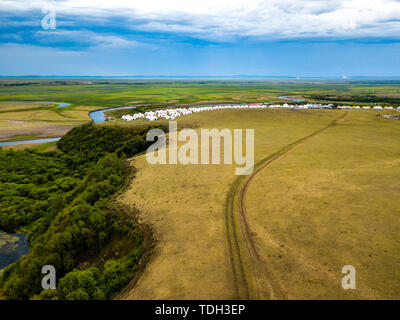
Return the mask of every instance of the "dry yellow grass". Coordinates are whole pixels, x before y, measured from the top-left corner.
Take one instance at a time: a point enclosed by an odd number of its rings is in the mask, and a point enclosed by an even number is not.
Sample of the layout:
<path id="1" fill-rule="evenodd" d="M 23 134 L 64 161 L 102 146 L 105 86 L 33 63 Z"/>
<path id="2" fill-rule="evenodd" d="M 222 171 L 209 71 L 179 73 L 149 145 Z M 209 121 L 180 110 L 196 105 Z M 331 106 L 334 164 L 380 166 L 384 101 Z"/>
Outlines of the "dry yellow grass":
<path id="1" fill-rule="evenodd" d="M 62 136 L 63 135 L 75 126 L 74 122 L 43 122 L 39 121 L 35 122 L 23 121 L 9 120 L 0 121 L 0 141 L 6 141 L 10 139 L 17 140 L 21 139 L 25 139 L 25 137 L 33 138 L 54 137 Z"/>
<path id="2" fill-rule="evenodd" d="M 75 126 L 90 122 L 89 112 L 98 109 L 98 107 L 86 106 L 78 106 L 70 110 L 55 109 L 48 104 L 34 103 L 10 103 L 0 102 L 0 111 L 9 111 L 0 113 L 0 140 L 3 141 L 10 139 L 16 139 L 27 136 L 31 138 L 36 138 L 62 136 Z M 22 109 L 34 109 L 27 111 L 16 111 Z M 38 110 L 43 107 L 49 108 L 45 110 Z"/>
<path id="3" fill-rule="evenodd" d="M 226 198 L 231 184 L 236 178 L 233 165 L 149 165 L 144 156 L 138 156 L 131 162 L 138 170 L 137 175 L 128 191 L 123 196 L 121 201 L 134 205 L 140 210 L 140 219 L 153 227 L 157 240 L 156 249 L 151 261 L 134 289 L 124 297 L 130 299 L 229 299 L 236 298 L 235 281 L 231 266 L 226 229 L 225 210 Z M 178 121 L 182 127 L 213 128 L 255 128 L 256 161 L 299 138 L 312 132 L 327 124 L 336 117 L 338 113 L 321 111 L 301 112 L 268 110 L 256 111 L 240 111 L 236 110 L 204 113 L 182 118 Z M 136 125 L 125 121 L 124 125 Z"/>
<path id="4" fill-rule="evenodd" d="M 347 117 L 336 126 L 287 153 L 257 175 L 248 190 L 246 202 L 248 218 L 256 245 L 289 299 L 400 299 L 400 242 L 398 236 L 400 228 L 400 203 L 398 196 L 400 189 L 400 161 L 399 157 L 400 139 L 399 121 L 377 117 L 374 112 L 349 112 Z M 357 289 L 345 291 L 341 288 L 342 267 L 349 264 L 355 266 L 357 273 Z"/>

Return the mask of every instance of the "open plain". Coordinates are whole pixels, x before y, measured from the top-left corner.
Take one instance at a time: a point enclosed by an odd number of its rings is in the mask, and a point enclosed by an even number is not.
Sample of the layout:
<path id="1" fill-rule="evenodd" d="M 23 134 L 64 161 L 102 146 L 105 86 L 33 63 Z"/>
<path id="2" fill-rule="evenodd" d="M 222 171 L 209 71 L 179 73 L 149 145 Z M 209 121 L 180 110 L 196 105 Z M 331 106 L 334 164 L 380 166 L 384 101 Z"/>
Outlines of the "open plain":
<path id="1" fill-rule="evenodd" d="M 180 165 L 149 165 L 144 152 L 126 160 L 135 172 L 127 183 L 128 187 L 118 194 L 117 203 L 133 208 L 140 224 L 150 226 L 155 240 L 149 251 L 150 259 L 140 273 L 116 298 L 127 299 L 398 299 L 400 260 L 400 244 L 398 239 L 400 204 L 398 200 L 400 173 L 399 168 L 400 130 L 397 110 L 334 109 L 328 110 L 294 110 L 284 109 L 220 110 L 188 115 L 178 118 L 178 129 L 191 128 L 198 132 L 202 129 L 254 129 L 255 170 L 248 176 L 235 176 L 236 165 Z M 121 83 L 106 83 L 56 85 L 45 81 L 37 86 L 0 88 L 0 140 L 5 141 L 61 136 L 73 128 L 90 121 L 89 112 L 99 109 L 132 106 L 132 110 L 119 110 L 107 113 L 111 120 L 96 124 L 96 127 L 137 128 L 149 125 L 167 127 L 169 121 L 121 120 L 123 114 L 176 106 L 228 103 L 261 102 L 284 103 L 283 95 L 320 103 L 331 103 L 335 106 L 398 105 L 397 87 L 393 84 L 331 82 L 211 81 L 205 83 L 191 82 L 151 81 L 140 83 L 132 80 Z M 357 290 L 344 290 L 341 285 L 344 265 L 353 265 L 357 271 Z M 55 142 L 44 143 L 8 146 L 2 148 L 16 150 L 33 149 L 37 152 L 59 151 Z M 65 107 L 37 102 L 43 100 L 66 102 L 71 104 Z M 363 92 L 372 92 L 366 98 L 361 97 Z"/>

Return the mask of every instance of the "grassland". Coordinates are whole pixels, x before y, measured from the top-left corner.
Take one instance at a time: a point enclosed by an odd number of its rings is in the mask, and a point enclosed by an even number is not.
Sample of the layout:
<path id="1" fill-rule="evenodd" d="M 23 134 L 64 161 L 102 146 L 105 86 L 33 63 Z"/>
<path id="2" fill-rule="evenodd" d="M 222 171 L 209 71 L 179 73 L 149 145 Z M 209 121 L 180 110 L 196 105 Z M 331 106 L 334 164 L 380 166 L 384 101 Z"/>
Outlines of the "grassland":
<path id="1" fill-rule="evenodd" d="M 180 127 L 203 128 L 255 128 L 255 159 L 261 169 L 256 176 L 238 179 L 233 165 L 149 165 L 143 154 L 129 161 L 138 170 L 129 188 L 119 199 L 122 203 L 138 208 L 141 222 L 151 226 L 157 239 L 151 260 L 134 288 L 124 293 L 125 299 L 235 299 L 239 298 L 300 299 L 394 299 L 399 298 L 400 243 L 397 236 L 400 229 L 400 203 L 397 196 L 400 188 L 399 153 L 400 120 L 378 117 L 383 112 L 355 110 L 345 112 L 341 110 L 305 110 L 301 111 L 279 110 L 226 110 L 192 115 L 178 119 Z M 344 103 L 343 97 L 349 97 L 349 103 L 356 103 L 353 98 L 365 94 L 399 99 L 399 84 L 395 82 L 369 83 L 364 82 L 228 81 L 153 81 L 126 80 L 109 83 L 95 82 L 91 84 L 76 82 L 65 85 L 43 82 L 37 85 L 0 87 L 0 100 L 35 100 L 69 102 L 73 105 L 64 109 L 29 110 L 24 106 L 8 106 L 0 116 L 6 128 L 8 121 L 20 121 L 33 126 L 26 113 L 33 117 L 39 112 L 48 112 L 40 124 L 78 124 L 87 120 L 87 113 L 97 108 L 137 105 L 147 108 L 173 104 L 236 102 L 279 101 L 278 95 L 300 95 L 308 97 L 326 95 L 337 98 L 337 102 Z M 355 265 L 357 272 L 357 290 L 347 292 L 341 288 L 341 268 L 348 264 Z M 145 121 L 129 122 L 114 120 L 100 125 L 139 126 Z M 8 113 L 18 114 L 19 119 L 5 120 Z M 53 150 L 55 144 L 44 144 L 41 150 Z M 246 183 L 245 197 L 237 197 Z M 239 208 L 241 204 L 245 207 L 245 220 Z M 154 125 L 167 123 L 159 120 Z M 257 256 L 261 262 L 256 268 Z"/>
<path id="2" fill-rule="evenodd" d="M 2 78 L 0 82 L 0 142 L 27 136 L 40 138 L 59 136 L 64 134 L 73 127 L 90 121 L 89 112 L 98 109 L 131 105 L 137 106 L 142 110 L 172 105 L 180 105 L 210 103 L 270 102 L 282 102 L 286 100 L 277 98 L 281 95 L 297 95 L 304 96 L 310 101 L 324 101 L 324 97 L 331 102 L 357 104 L 357 98 L 372 97 L 374 102 L 399 101 L 396 105 L 400 104 L 399 81 L 338 81 L 316 80 L 301 81 L 291 80 L 215 80 L 199 79 L 195 80 L 119 79 L 24 79 L 12 79 Z M 30 101 L 53 101 L 71 103 L 69 107 L 59 108 L 55 105 L 35 103 L 28 103 Z M 27 103 L 15 103 L 9 101 L 26 101 Z M 121 111 L 114 114 L 120 115 Z"/>
<path id="3" fill-rule="evenodd" d="M 370 113 L 350 112 L 340 123 L 289 152 L 260 172 L 247 190 L 246 207 L 251 230 L 260 254 L 264 257 L 278 282 L 291 299 L 307 298 L 334 299 L 399 299 L 400 243 L 398 237 L 400 225 L 398 193 L 400 189 L 399 143 L 400 131 L 398 120 L 383 119 Z M 339 282 L 341 267 L 349 264 L 356 267 L 358 277 L 357 290 L 344 291 Z"/>
<path id="4" fill-rule="evenodd" d="M 261 102 L 273 100 L 279 101 L 278 96 L 283 95 L 319 95 L 350 96 L 374 95 L 378 97 L 391 97 L 396 98 L 400 97 L 399 81 L 363 81 L 351 80 L 347 81 L 307 80 L 211 80 L 204 79 L 184 80 L 114 79 L 66 80 L 61 83 L 52 79 L 35 80 L 35 84 L 27 85 L 14 85 L 24 81 L 0 79 L 0 101 L 49 101 L 68 102 L 75 106 L 87 106 L 116 107 L 124 105 L 138 105 L 142 104 L 149 105 L 167 105 L 176 104 L 232 102 Z"/>
<path id="5" fill-rule="evenodd" d="M 235 178 L 233 166 L 213 165 L 184 166 L 180 165 L 149 166 L 143 155 L 134 159 L 132 164 L 139 170 L 130 190 L 123 197 L 122 202 L 134 203 L 140 211 L 143 222 L 150 224 L 154 229 L 158 242 L 152 261 L 134 290 L 126 296 L 127 298 L 142 299 L 156 299 L 161 298 L 172 299 L 213 298 L 220 299 L 237 298 L 235 287 L 236 280 L 231 268 L 229 248 L 227 240 L 225 212 L 226 197 Z M 256 139 L 257 147 L 271 151 L 311 130 L 313 126 L 311 120 L 314 116 L 305 115 L 303 124 L 295 120 L 298 115 L 288 112 L 259 112 L 221 111 L 222 117 L 210 114 L 199 114 L 184 118 L 178 122 L 184 127 L 219 128 L 229 127 L 240 128 L 247 126 L 256 127 L 256 136 L 271 136 L 272 140 Z M 331 114 L 315 115 L 322 121 L 329 121 Z M 290 129 L 283 136 L 280 129 L 283 124 Z M 280 135 L 281 139 L 273 139 Z"/>
<path id="6" fill-rule="evenodd" d="M 270 273 L 270 280 L 280 288 L 281 295 L 267 292 L 262 298 L 316 299 L 369 299 L 398 298 L 399 244 L 396 233 L 399 228 L 399 202 L 396 198 L 399 189 L 398 150 L 400 133 L 397 120 L 385 119 L 377 116 L 377 112 L 350 111 L 343 120 L 292 149 L 260 172 L 248 188 L 246 202 L 248 221 L 252 238 Z M 120 201 L 136 205 L 140 212 L 142 221 L 153 226 L 158 242 L 152 260 L 135 288 L 124 298 L 143 299 L 203 299 L 260 298 L 257 294 L 257 283 L 262 275 L 255 273 L 251 258 L 246 253 L 241 219 L 235 215 L 240 254 L 248 289 L 237 288 L 240 279 L 233 272 L 226 226 L 226 203 L 230 190 L 236 179 L 233 166 L 213 165 L 168 165 L 150 166 L 142 155 L 131 161 L 138 170 L 137 177 Z M 296 141 L 327 127 L 333 120 L 343 115 L 343 111 L 222 111 L 218 117 L 210 113 L 192 115 L 179 121 L 181 127 L 216 128 L 255 128 L 256 162 L 260 161 Z M 341 288 L 341 268 L 348 263 L 354 265 L 358 271 L 358 290 L 348 292 Z"/>

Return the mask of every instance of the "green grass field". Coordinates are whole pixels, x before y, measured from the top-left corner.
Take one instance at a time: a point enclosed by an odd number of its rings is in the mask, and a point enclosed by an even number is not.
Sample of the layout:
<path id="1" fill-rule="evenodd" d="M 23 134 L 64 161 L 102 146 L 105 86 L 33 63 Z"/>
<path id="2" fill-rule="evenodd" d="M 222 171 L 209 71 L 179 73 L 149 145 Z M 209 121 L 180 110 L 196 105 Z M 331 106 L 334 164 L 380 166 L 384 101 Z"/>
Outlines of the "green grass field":
<path id="1" fill-rule="evenodd" d="M 303 81 L 289 80 L 207 80 L 139 79 L 63 79 L 59 80 L 51 79 L 31 79 L 19 80 L 2 78 L 0 82 L 0 141 L 14 140 L 21 136 L 30 136 L 39 138 L 59 136 L 64 134 L 73 127 L 90 121 L 89 112 L 98 109 L 131 105 L 138 106 L 142 111 L 153 108 L 175 105 L 210 103 L 271 102 L 287 102 L 277 97 L 284 95 L 295 95 L 304 96 L 308 101 L 358 104 L 357 100 L 368 95 L 374 102 L 369 104 L 378 103 L 382 101 L 381 105 L 388 105 L 387 101 L 394 102 L 393 105 L 400 105 L 399 81 L 338 81 L 316 80 Z M 69 107 L 59 108 L 55 105 L 35 103 L 27 103 L 31 101 L 53 101 L 71 103 Z M 117 111 L 111 114 L 117 117 L 121 115 L 123 111 Z M 26 101 L 26 103 L 15 103 L 9 101 Z"/>
<path id="2" fill-rule="evenodd" d="M 353 96 L 370 94 L 378 96 L 388 96 L 396 98 L 400 97 L 399 81 L 364 81 L 292 80 L 219 80 L 199 79 L 187 80 L 111 79 L 65 80 L 62 85 L 53 79 L 36 79 L 32 85 L 14 86 L 3 86 L 7 84 L 22 82 L 17 80 L 0 79 L 0 100 L 46 101 L 69 102 L 74 106 L 81 105 L 90 106 L 113 107 L 132 104 L 149 104 L 153 105 L 202 103 L 203 102 L 261 102 L 273 100 L 278 101 L 277 97 L 281 95 L 333 95 L 340 96 L 344 95 Z"/>

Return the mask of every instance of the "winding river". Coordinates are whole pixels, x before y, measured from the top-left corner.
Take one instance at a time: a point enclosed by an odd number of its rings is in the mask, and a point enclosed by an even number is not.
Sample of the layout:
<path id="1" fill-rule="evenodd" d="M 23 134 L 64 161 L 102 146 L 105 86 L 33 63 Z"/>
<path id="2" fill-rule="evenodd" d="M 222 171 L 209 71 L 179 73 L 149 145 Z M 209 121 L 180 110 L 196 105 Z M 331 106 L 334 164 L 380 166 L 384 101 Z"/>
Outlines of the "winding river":
<path id="1" fill-rule="evenodd" d="M 0 270 L 15 262 L 23 255 L 27 254 L 29 250 L 27 239 L 26 235 L 14 233 L 12 234 L 0 230 Z M 56 137 L 54 138 L 45 138 L 0 142 L 0 146 L 20 145 L 27 144 L 43 143 L 61 140 L 61 137 Z M 104 122 L 106 119 L 105 112 L 108 111 L 123 109 L 132 109 L 132 106 L 128 106 L 124 107 L 118 107 L 99 110 L 88 113 L 94 123 Z M 59 107 L 67 107 L 71 105 L 70 103 L 66 103 L 34 101 L 8 101 L 6 102 L 20 103 L 18 102 L 38 103 L 55 104 Z"/>
<path id="2" fill-rule="evenodd" d="M 0 229 L 0 270 L 15 262 L 22 256 L 29 252 L 29 248 L 27 238 L 27 236 L 23 234 L 12 233 L 8 233 Z M 59 140 L 62 137 L 57 137 L 55 138 L 47 138 L 37 139 L 23 140 L 4 142 L 0 142 L 0 147 L 3 146 L 38 143 L 41 143 L 55 141 Z M 39 103 L 52 104 L 56 104 L 59 108 L 66 107 L 72 105 L 70 103 L 48 102 L 41 102 Z M 8 102 L 19 103 L 19 102 L 38 103 L 38 101 L 6 101 Z"/>
<path id="3" fill-rule="evenodd" d="M 43 143 L 57 141 L 61 139 L 61 137 L 55 137 L 53 138 L 42 138 L 36 139 L 18 140 L 12 141 L 0 142 L 0 147 L 7 146 L 29 144 Z M 136 108 L 131 106 L 127 106 L 125 107 L 118 107 L 98 110 L 90 112 L 89 115 L 93 122 L 94 123 L 100 123 L 106 120 L 105 112 L 108 111 L 123 109 L 131 109 Z M 71 105 L 70 103 L 49 102 L 35 101 L 0 101 L 2 102 L 23 103 L 21 102 L 28 103 L 37 103 L 56 104 L 60 107 L 67 107 Z"/>
<path id="4" fill-rule="evenodd" d="M 104 109 L 93 111 L 89 113 L 90 118 L 92 119 L 93 123 L 98 123 L 106 121 L 105 112 L 110 111 L 124 109 L 133 109 L 136 107 L 130 106 L 127 106 L 123 107 L 119 107 Z"/>
<path id="5" fill-rule="evenodd" d="M 294 102 L 302 102 L 306 101 L 303 99 L 299 99 L 298 96 L 294 95 L 291 95 L 287 96 L 278 96 L 278 98 L 283 99 L 290 100 Z"/>
<path id="6" fill-rule="evenodd" d="M 26 235 L 20 234 L 11 234 L 0 230 L 0 270 L 8 265 L 17 261 L 24 254 L 28 253 L 29 249 Z M 22 140 L 2 142 L 0 142 L 0 146 L 20 145 L 27 144 L 43 143 L 61 140 L 61 137 L 56 137 L 54 138 L 46 138 Z M 89 115 L 93 122 L 94 123 L 100 123 L 106 121 L 105 111 L 108 111 L 124 109 L 132 109 L 132 106 L 127 106 L 123 107 L 118 107 L 98 110 L 90 112 Z M 51 102 L 33 101 L 6 101 L 16 103 L 22 102 L 29 103 L 37 103 L 56 104 L 59 108 L 71 106 L 70 103 Z M 302 102 L 305 100 L 297 98 L 297 96 L 280 96 L 278 98 L 290 100 L 296 102 Z"/>
<path id="7" fill-rule="evenodd" d="M 52 138 L 45 138 L 22 140 L 0 142 L 0 147 L 5 146 L 17 145 L 30 144 L 43 143 L 57 141 L 61 139 L 61 137 L 56 137 Z M 106 121 L 105 112 L 110 111 L 124 109 L 132 109 L 136 107 L 130 106 L 126 106 L 124 107 L 119 107 L 103 109 L 90 112 L 89 115 L 93 122 L 94 123 L 100 123 Z M 72 105 L 69 103 L 51 102 L 33 101 L 0 101 L 1 102 L 26 103 L 37 103 L 56 104 L 59 108 L 66 107 Z M 289 100 L 295 102 L 303 102 L 306 100 L 298 98 L 299 97 L 295 95 L 289 95 L 287 96 L 278 96 L 278 98 Z"/>

